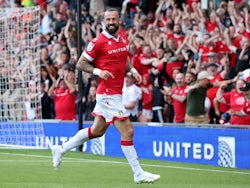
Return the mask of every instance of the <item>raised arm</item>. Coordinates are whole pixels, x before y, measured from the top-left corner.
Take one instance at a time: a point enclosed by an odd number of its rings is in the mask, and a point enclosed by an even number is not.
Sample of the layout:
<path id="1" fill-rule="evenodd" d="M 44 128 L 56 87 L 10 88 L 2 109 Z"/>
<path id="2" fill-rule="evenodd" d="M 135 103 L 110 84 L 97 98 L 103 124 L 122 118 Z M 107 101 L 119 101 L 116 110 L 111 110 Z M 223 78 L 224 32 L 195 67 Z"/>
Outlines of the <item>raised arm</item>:
<path id="1" fill-rule="evenodd" d="M 224 92 L 224 90 L 227 86 L 228 85 L 224 84 L 220 86 L 217 92 L 216 97 L 217 101 L 221 103 L 226 104 L 226 102 L 223 96 Z"/>
<path id="2" fill-rule="evenodd" d="M 155 12 L 155 17 L 156 19 L 160 18 L 161 11 L 163 6 L 166 2 L 166 0 L 160 0 L 158 3 L 158 7 Z"/>
<path id="3" fill-rule="evenodd" d="M 243 8 L 245 23 L 246 27 L 246 31 L 249 32 L 250 32 L 249 18 L 248 8 L 246 7 Z"/>
<path id="4" fill-rule="evenodd" d="M 233 45 L 232 44 L 229 34 L 229 30 L 227 29 L 225 29 L 224 34 L 223 32 L 225 40 L 229 48 L 232 52 L 236 53 L 237 47 L 236 47 Z"/>

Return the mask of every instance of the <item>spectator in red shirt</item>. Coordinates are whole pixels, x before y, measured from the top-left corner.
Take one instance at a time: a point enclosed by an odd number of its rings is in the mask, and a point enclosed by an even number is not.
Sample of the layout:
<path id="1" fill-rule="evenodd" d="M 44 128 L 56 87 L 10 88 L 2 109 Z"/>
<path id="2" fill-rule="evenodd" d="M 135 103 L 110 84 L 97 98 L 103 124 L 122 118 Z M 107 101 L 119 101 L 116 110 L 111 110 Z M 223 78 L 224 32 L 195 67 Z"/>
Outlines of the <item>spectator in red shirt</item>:
<path id="1" fill-rule="evenodd" d="M 48 92 L 48 96 L 52 97 L 54 99 L 55 111 L 55 119 L 66 120 L 75 120 L 76 118 L 76 107 L 75 103 L 76 99 L 76 90 L 75 86 L 69 79 L 69 71 L 64 71 L 64 74 L 61 76 L 56 80 L 55 77 L 51 76 L 53 81 L 53 83 Z"/>
<path id="2" fill-rule="evenodd" d="M 169 20 L 173 20 L 174 7 L 171 6 L 168 2 L 164 1 L 159 1 L 158 7 L 155 12 L 155 19 L 157 22 L 157 26 L 162 29 L 164 29 L 166 24 L 166 22 L 171 21 Z"/>
<path id="3" fill-rule="evenodd" d="M 214 39 L 218 36 L 212 36 L 209 34 L 204 34 L 203 37 L 203 41 L 198 47 L 200 54 L 201 52 L 203 63 L 208 63 L 209 61 L 209 57 L 214 59 L 211 59 L 210 58 L 210 62 L 215 61 L 215 57 L 217 62 L 217 53 L 218 53 L 216 44 L 214 43 Z"/>
<path id="4" fill-rule="evenodd" d="M 167 39 L 174 38 L 173 29 L 173 24 L 172 20 L 171 20 L 167 22 L 165 28 L 166 37 Z"/>
<path id="5" fill-rule="evenodd" d="M 230 120 L 230 124 L 235 125 L 249 125 L 250 123 L 250 114 L 244 116 L 240 116 L 237 114 L 233 112 L 237 112 L 240 111 L 243 109 L 247 99 L 246 98 L 242 90 L 242 89 L 246 83 L 245 82 L 244 80 L 239 79 L 236 83 L 236 85 L 235 90 L 230 91 L 223 94 L 223 91 L 226 87 L 225 83 L 221 85 L 217 93 L 216 99 L 217 98 L 219 102 L 230 105 L 230 110 L 228 111 L 231 116 Z"/>
<path id="6" fill-rule="evenodd" d="M 185 38 L 184 34 L 183 34 L 181 25 L 179 24 L 175 24 L 173 28 L 174 38 L 176 42 L 177 47 L 182 44 Z"/>
<path id="7" fill-rule="evenodd" d="M 244 102 L 243 107 L 240 111 L 237 111 L 230 109 L 228 114 L 228 111 L 227 114 L 229 115 L 229 119 L 231 115 L 242 117 L 246 117 L 247 116 L 250 114 L 250 99 L 249 101 L 250 97 L 250 83 L 248 82 L 249 83 L 245 83 L 243 87 L 242 86 L 241 90 L 244 94 L 246 99 Z M 222 123 L 224 123 L 225 119 L 222 119 Z"/>
<path id="8" fill-rule="evenodd" d="M 218 54 L 218 64 L 221 64 L 221 60 L 225 55 L 229 57 L 231 57 L 231 55 L 230 50 L 228 46 L 223 39 L 219 39 L 221 40 L 216 41 L 217 50 Z M 229 63 L 230 65 L 230 62 Z"/>
<path id="9" fill-rule="evenodd" d="M 186 0 L 186 2 L 189 6 L 192 12 L 193 10 L 194 12 L 194 10 L 198 3 L 200 3 L 200 0 Z"/>
<path id="10" fill-rule="evenodd" d="M 206 29 L 208 33 L 212 33 L 215 29 L 219 27 L 219 22 L 218 24 L 219 19 L 217 19 L 217 16 L 215 11 L 212 11 L 210 14 L 209 19 L 208 19 L 205 21 Z"/>
<path id="11" fill-rule="evenodd" d="M 152 63 L 155 59 L 155 54 L 154 56 L 151 48 L 150 45 L 147 44 L 142 47 L 142 52 L 139 56 L 138 59 L 140 60 L 136 63 L 138 64 L 134 64 L 135 67 L 141 75 L 148 74 L 150 69 L 152 68 Z"/>
<path id="12" fill-rule="evenodd" d="M 243 116 L 248 115 L 246 114 L 250 114 L 250 82 L 247 82 L 241 90 L 242 90 L 244 94 L 247 99 L 245 102 L 243 109 L 241 111 Z"/>
<path id="13" fill-rule="evenodd" d="M 207 72 L 212 76 L 213 76 L 213 79 L 210 80 L 210 83 L 214 83 L 226 80 L 229 73 L 229 61 L 228 56 L 224 56 L 221 61 L 222 65 L 220 66 L 215 62 L 209 62 L 205 67 Z M 213 102 L 216 96 L 216 95 L 218 88 L 219 87 L 212 87 L 207 90 L 207 96 L 209 99 L 211 104 L 209 112 L 210 123 L 216 123 L 218 124 L 219 117 L 216 116 Z M 230 83 L 231 81 L 232 80 L 228 81 Z"/>
<path id="14" fill-rule="evenodd" d="M 250 68 L 249 62 L 250 60 L 250 33 L 248 32 L 244 32 L 242 35 L 241 41 L 240 44 L 241 45 L 240 48 L 237 47 L 233 45 L 229 35 L 229 31 L 227 29 L 224 33 L 226 41 L 229 47 L 230 51 L 237 54 L 235 70 L 237 75 L 240 71 L 244 71 L 246 69 Z"/>
<path id="15" fill-rule="evenodd" d="M 139 64 L 138 60 L 139 62 L 139 58 L 137 46 L 132 42 L 129 44 L 128 53 L 129 51 L 128 57 L 129 57 L 132 64 L 133 65 L 137 65 Z"/>
<path id="16" fill-rule="evenodd" d="M 185 75 L 182 73 L 178 73 L 175 78 L 176 87 L 175 87 L 172 89 L 168 87 L 164 86 L 164 90 L 162 90 L 162 92 L 164 95 L 168 95 L 173 99 L 174 115 L 174 122 L 177 123 L 184 123 L 186 110 L 187 89 L 187 87 L 188 86 L 185 82 Z"/>
<path id="17" fill-rule="evenodd" d="M 162 73 L 162 77 L 161 80 L 163 77 L 164 81 L 159 80 L 160 85 L 161 85 L 163 81 L 163 83 L 167 83 L 171 85 L 172 84 L 174 80 L 173 75 L 173 71 L 177 69 L 180 70 L 182 70 L 183 66 L 183 62 L 179 60 L 173 56 L 173 57 L 168 60 L 168 62 L 164 62 L 158 65 L 158 70 L 161 75 Z"/>
<path id="18" fill-rule="evenodd" d="M 149 74 L 144 74 L 142 77 L 142 83 L 140 89 L 141 87 L 142 93 L 142 109 L 139 120 L 141 122 L 151 122 L 151 121 L 153 117 L 153 113 L 152 109 L 153 105 L 153 98 L 152 83 L 151 85 Z"/>

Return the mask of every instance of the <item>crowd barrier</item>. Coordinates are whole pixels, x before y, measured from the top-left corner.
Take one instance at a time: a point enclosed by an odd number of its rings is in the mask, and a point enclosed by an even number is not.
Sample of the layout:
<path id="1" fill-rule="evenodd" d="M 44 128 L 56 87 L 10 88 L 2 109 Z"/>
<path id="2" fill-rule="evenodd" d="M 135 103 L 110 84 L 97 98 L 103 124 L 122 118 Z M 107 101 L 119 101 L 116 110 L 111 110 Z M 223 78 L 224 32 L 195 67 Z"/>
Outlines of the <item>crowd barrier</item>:
<path id="1" fill-rule="evenodd" d="M 135 124 L 134 127 L 135 131 L 134 142 L 139 158 L 143 159 L 147 159 L 171 161 L 188 163 L 203 164 L 215 166 L 220 166 L 232 168 L 250 169 L 250 129 L 207 127 L 191 127 L 180 125 L 171 126 L 167 125 L 163 126 L 146 126 Z M 62 144 L 76 133 L 78 129 L 78 122 L 71 122 L 53 121 L 51 122 L 43 122 L 44 132 L 44 137 L 36 138 L 36 147 L 48 148 L 52 144 Z M 103 137 L 91 140 L 84 144 L 82 150 L 83 152 L 92 153 L 99 155 L 103 155 L 119 157 L 124 157 L 120 147 L 120 135 L 113 125 L 111 125 L 106 133 Z M 87 127 L 91 126 L 91 122 L 85 122 L 82 126 Z"/>

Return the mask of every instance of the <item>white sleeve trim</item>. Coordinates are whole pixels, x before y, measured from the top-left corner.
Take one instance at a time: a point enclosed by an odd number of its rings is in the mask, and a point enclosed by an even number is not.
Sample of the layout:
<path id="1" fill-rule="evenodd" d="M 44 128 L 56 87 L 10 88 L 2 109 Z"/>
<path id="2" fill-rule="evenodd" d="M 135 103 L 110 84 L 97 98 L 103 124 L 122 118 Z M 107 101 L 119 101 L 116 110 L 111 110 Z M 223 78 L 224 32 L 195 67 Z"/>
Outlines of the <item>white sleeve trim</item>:
<path id="1" fill-rule="evenodd" d="M 83 54 L 83 56 L 91 62 L 93 61 L 93 58 L 90 56 L 84 51 Z"/>

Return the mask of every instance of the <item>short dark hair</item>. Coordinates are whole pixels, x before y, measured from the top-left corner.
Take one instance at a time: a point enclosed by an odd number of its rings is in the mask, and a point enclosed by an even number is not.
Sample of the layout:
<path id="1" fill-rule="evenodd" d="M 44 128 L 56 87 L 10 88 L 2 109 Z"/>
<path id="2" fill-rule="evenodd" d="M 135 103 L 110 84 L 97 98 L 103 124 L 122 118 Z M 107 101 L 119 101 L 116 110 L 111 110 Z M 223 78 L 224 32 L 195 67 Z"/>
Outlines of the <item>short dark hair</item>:
<path id="1" fill-rule="evenodd" d="M 117 8 L 111 7 L 107 9 L 106 8 L 105 12 L 114 12 L 114 11 L 118 13 L 119 17 L 121 16 L 120 13 L 120 12 Z"/>

